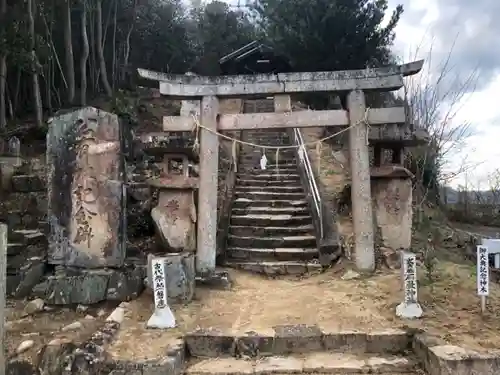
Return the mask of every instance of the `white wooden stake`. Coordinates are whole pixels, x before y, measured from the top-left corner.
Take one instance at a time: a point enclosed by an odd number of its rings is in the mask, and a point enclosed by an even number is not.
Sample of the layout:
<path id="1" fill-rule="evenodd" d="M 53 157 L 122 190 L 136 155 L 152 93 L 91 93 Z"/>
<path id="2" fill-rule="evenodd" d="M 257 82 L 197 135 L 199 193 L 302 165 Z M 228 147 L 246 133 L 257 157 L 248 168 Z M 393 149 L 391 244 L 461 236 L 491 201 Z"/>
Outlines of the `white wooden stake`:
<path id="1" fill-rule="evenodd" d="M 488 247 L 482 245 L 478 245 L 477 248 L 477 293 L 480 297 L 480 301 L 481 313 L 484 314 L 486 310 L 486 300 L 489 293 L 489 254 Z"/>
<path id="2" fill-rule="evenodd" d="M 167 281 L 165 271 L 165 258 L 153 258 L 151 262 L 151 273 L 154 298 L 154 310 L 153 314 L 147 323 L 147 328 L 158 328 L 162 329 L 175 328 L 176 324 L 175 317 L 168 304 L 167 287 Z"/>
<path id="3" fill-rule="evenodd" d="M 7 255 L 7 234 L 8 228 L 6 224 L 0 224 L 0 350 L 0 375 L 5 375 L 6 367 L 5 357 L 4 353 L 5 343 L 5 323 L 6 315 L 5 317 L 6 299 L 6 284 L 7 280 L 6 277 Z"/>

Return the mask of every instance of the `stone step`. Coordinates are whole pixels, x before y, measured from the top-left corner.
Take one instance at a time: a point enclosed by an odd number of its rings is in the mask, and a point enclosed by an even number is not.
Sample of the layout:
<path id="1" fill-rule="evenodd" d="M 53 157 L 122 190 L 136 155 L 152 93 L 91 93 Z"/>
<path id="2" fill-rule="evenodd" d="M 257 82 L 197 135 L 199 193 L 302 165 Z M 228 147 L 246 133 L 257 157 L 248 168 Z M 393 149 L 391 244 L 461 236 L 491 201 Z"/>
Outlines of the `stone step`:
<path id="1" fill-rule="evenodd" d="M 298 172 L 297 166 L 284 166 L 276 168 L 274 165 L 268 166 L 263 171 L 260 167 L 240 165 L 238 171 L 242 173 L 246 173 L 251 175 L 270 174 L 275 175 L 273 176 L 284 174 L 293 174 Z"/>
<path id="2" fill-rule="evenodd" d="M 305 274 L 309 272 L 319 271 L 323 268 L 319 263 L 315 262 L 295 261 L 243 261 L 229 260 L 224 264 L 229 267 L 239 269 L 269 276 L 299 275 Z"/>
<path id="3" fill-rule="evenodd" d="M 253 262 L 260 261 L 308 261 L 317 258 L 318 252 L 316 248 L 255 248 L 237 247 L 236 246 L 227 248 L 229 259 L 238 260 L 248 260 Z"/>
<path id="4" fill-rule="evenodd" d="M 268 200 L 277 199 L 285 199 L 298 200 L 306 198 L 304 192 L 295 193 L 297 192 L 284 193 L 286 192 L 273 192 L 253 191 L 241 190 L 237 186 L 235 193 L 237 198 L 243 197 L 250 199 L 270 199 Z"/>
<path id="5" fill-rule="evenodd" d="M 253 374 L 265 375 L 280 374 L 316 374 L 355 375 L 359 374 L 400 375 L 414 375 L 419 373 L 419 368 L 416 360 L 412 357 L 400 355 L 396 356 L 384 355 L 386 356 L 377 355 L 338 353 L 322 352 L 324 353 L 308 353 L 303 355 L 269 356 L 260 358 L 240 359 L 232 357 L 209 358 L 191 362 L 187 367 L 185 374 L 190 375 L 230 375 Z"/>
<path id="6" fill-rule="evenodd" d="M 271 226 L 261 227 L 243 226 L 233 225 L 229 227 L 229 233 L 239 236 L 272 236 L 287 235 L 296 234 L 296 235 L 313 233 L 315 227 L 311 224 L 306 225 L 294 226 Z"/>
<path id="7" fill-rule="evenodd" d="M 246 248 L 280 248 L 308 248 L 316 246 L 316 237 L 309 234 L 305 235 L 295 235 L 283 236 L 267 237 L 245 236 L 241 236 L 230 234 L 228 237 L 228 245 L 230 246 Z"/>
<path id="8" fill-rule="evenodd" d="M 305 200 L 255 200 L 244 198 L 238 198 L 233 201 L 233 208 L 258 207 L 276 207 L 274 208 L 300 207 L 307 206 L 307 201 Z"/>
<path id="9" fill-rule="evenodd" d="M 250 207 L 240 208 L 232 208 L 232 215 L 261 214 L 283 214 L 302 215 L 306 215 L 309 211 L 308 207 L 267 207 L 261 206 L 254 207 Z"/>
<path id="10" fill-rule="evenodd" d="M 268 180 L 246 179 L 238 179 L 237 181 L 237 185 L 240 186 L 281 186 L 285 185 L 288 186 L 297 185 L 301 186 L 301 184 L 300 179 L 291 179 L 279 181 L 272 180 L 268 181 Z"/>
<path id="11" fill-rule="evenodd" d="M 264 170 L 261 174 L 257 173 L 251 173 L 247 171 L 244 172 L 240 171 L 237 176 L 238 179 L 243 179 L 247 180 L 251 179 L 254 180 L 277 181 L 282 182 L 286 180 L 300 180 L 300 176 L 295 172 L 297 172 L 295 169 L 294 173 L 285 173 L 281 171 L 278 173 L 274 173 L 274 171 Z"/>
<path id="12" fill-rule="evenodd" d="M 276 186 L 268 186 L 270 185 L 262 186 L 250 186 L 240 185 L 236 187 L 237 191 L 243 192 L 246 191 L 252 192 L 253 191 L 269 192 L 290 193 L 300 193 L 304 194 L 303 187 L 299 184 L 295 184 L 295 186 L 291 186 L 283 184 Z"/>
<path id="13" fill-rule="evenodd" d="M 237 226 L 254 226 L 256 227 L 271 226 L 304 225 L 312 224 L 312 220 L 311 216 L 307 215 L 302 216 L 284 215 L 268 215 L 249 214 L 245 215 L 231 215 L 230 221 L 230 225 Z"/>

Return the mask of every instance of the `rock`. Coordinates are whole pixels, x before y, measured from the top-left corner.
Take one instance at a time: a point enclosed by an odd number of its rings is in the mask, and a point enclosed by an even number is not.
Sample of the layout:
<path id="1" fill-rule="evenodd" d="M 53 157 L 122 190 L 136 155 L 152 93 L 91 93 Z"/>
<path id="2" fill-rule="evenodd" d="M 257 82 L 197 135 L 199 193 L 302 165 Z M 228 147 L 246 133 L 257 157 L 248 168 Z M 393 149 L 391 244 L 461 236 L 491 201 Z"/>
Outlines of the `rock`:
<path id="1" fill-rule="evenodd" d="M 77 321 L 74 322 L 66 326 L 61 329 L 62 332 L 73 331 L 81 329 L 83 326 L 81 322 Z"/>
<path id="2" fill-rule="evenodd" d="M 38 284 L 43 276 L 45 271 L 46 265 L 45 260 L 40 257 L 33 257 L 27 260 L 27 264 L 21 268 L 20 272 L 22 276 L 21 277 L 21 281 L 17 287 L 14 294 L 15 297 L 20 298 L 29 296 L 34 286 Z"/>
<path id="3" fill-rule="evenodd" d="M 396 251 L 390 248 L 385 247 L 381 247 L 380 249 L 380 253 L 383 259 L 384 263 L 384 265 L 390 269 L 398 269 L 401 267 L 401 263 L 400 254 Z"/>
<path id="4" fill-rule="evenodd" d="M 23 311 L 22 316 L 24 317 L 35 314 L 36 313 L 42 311 L 44 311 L 45 303 L 41 298 L 37 298 L 27 303 Z"/>
<path id="5" fill-rule="evenodd" d="M 46 187 L 46 184 L 39 175 L 14 175 L 11 179 L 12 188 L 13 192 L 20 192 L 24 193 L 28 192 L 45 191 Z"/>
<path id="6" fill-rule="evenodd" d="M 98 317 L 102 317 L 106 315 L 107 313 L 104 309 L 100 309 L 97 314 Z"/>
<path id="7" fill-rule="evenodd" d="M 54 339 L 42 348 L 38 356 L 38 365 L 39 373 L 44 375 L 55 374 L 62 374 L 64 369 L 68 366 L 71 366 L 71 362 L 67 364 L 68 356 L 74 351 L 76 347 L 69 339 Z"/>
<path id="8" fill-rule="evenodd" d="M 20 354 L 30 349 L 34 346 L 34 341 L 32 340 L 24 340 L 16 349 L 16 353 L 19 354 Z"/>
<path id="9" fill-rule="evenodd" d="M 90 315 L 86 315 L 84 319 L 87 320 L 95 320 L 95 317 L 89 314 Z"/>
<path id="10" fill-rule="evenodd" d="M 352 270 L 348 270 L 341 278 L 342 280 L 347 281 L 356 279 L 360 277 L 360 274 Z"/>
<path id="11" fill-rule="evenodd" d="M 76 309 L 77 312 L 80 313 L 84 313 L 88 310 L 88 306 L 80 304 L 79 304 Z"/>

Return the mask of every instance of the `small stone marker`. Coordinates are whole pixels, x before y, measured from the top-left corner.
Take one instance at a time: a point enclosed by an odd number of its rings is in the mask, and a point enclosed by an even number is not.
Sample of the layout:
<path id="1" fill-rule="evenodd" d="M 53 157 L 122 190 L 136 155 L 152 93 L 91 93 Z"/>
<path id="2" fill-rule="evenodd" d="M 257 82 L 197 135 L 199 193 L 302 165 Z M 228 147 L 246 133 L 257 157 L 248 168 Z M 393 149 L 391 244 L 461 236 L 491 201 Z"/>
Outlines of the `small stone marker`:
<path id="1" fill-rule="evenodd" d="M 478 245 L 477 248 L 477 293 L 481 300 L 481 312 L 484 313 L 486 309 L 486 298 L 489 294 L 489 254 L 488 247 L 482 245 Z"/>
<path id="2" fill-rule="evenodd" d="M 15 165 L 20 165 L 20 139 L 15 136 L 14 136 L 9 139 L 8 144 L 8 154 L 16 158 Z"/>
<path id="3" fill-rule="evenodd" d="M 404 297 L 404 301 L 396 307 L 396 316 L 403 318 L 420 318 L 424 312 L 418 302 L 417 272 L 416 265 L 416 255 L 409 252 L 402 252 L 402 269 Z"/>
<path id="4" fill-rule="evenodd" d="M 173 313 L 168 305 L 167 298 L 166 278 L 165 271 L 165 258 L 158 258 L 160 257 L 152 259 L 151 265 L 151 270 L 153 282 L 153 288 L 155 309 L 151 317 L 147 323 L 147 328 L 158 328 L 162 329 L 171 328 L 175 328 L 176 322 Z"/>

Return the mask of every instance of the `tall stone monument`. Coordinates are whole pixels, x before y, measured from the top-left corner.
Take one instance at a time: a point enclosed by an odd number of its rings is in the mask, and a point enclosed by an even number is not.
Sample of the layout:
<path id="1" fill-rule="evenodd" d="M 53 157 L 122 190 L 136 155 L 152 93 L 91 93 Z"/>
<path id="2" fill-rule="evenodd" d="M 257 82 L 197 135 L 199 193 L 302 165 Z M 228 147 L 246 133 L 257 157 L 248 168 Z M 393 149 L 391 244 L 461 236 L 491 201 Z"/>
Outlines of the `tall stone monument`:
<path id="1" fill-rule="evenodd" d="M 125 167 L 122 130 L 117 116 L 91 107 L 87 107 L 55 116 L 50 122 L 47 138 L 48 190 L 48 221 L 50 226 L 48 262 L 52 264 L 87 268 L 118 267 L 123 265 L 126 253 L 126 214 Z"/>

